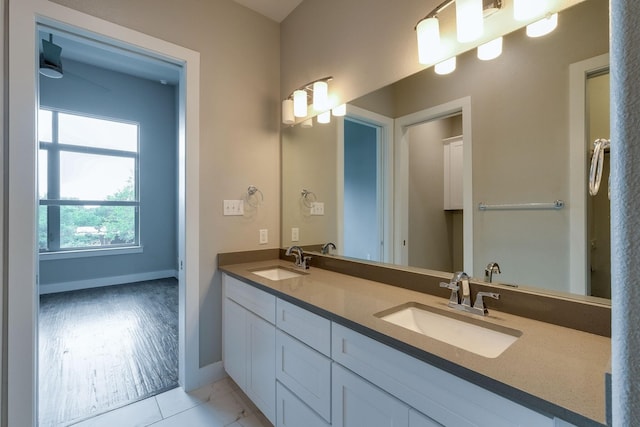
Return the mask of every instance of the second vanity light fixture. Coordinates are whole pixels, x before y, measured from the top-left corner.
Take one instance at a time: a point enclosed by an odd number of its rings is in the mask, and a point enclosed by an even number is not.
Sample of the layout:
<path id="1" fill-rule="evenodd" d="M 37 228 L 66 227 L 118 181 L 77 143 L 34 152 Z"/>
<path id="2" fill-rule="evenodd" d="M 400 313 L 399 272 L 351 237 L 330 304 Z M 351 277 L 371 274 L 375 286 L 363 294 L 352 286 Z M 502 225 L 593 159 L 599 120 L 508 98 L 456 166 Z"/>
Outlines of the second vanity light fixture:
<path id="1" fill-rule="evenodd" d="M 328 92 L 328 84 L 333 78 L 329 76 L 308 83 L 292 92 L 282 103 L 282 122 L 288 125 L 292 125 L 296 123 L 296 118 L 304 118 L 308 116 L 310 112 L 310 105 L 314 113 L 318 114 L 317 119 L 318 123 L 329 123 L 331 115 L 338 116 L 344 116 L 346 112 L 345 104 L 336 106 Z M 303 127 L 312 127 L 312 117 L 301 122 Z"/>
<path id="2" fill-rule="evenodd" d="M 462 43 L 470 43 L 482 37 L 484 30 L 484 19 L 502 9 L 505 0 L 445 0 L 422 19 L 418 23 L 415 28 L 417 36 L 419 62 L 423 64 L 435 64 L 434 70 L 438 74 L 448 74 L 454 71 L 456 67 L 456 56 L 447 58 L 447 51 L 440 35 L 440 24 L 438 15 L 454 3 L 456 7 L 456 26 L 457 42 Z M 548 13 L 548 0 L 513 0 L 514 19 L 518 21 L 524 21 L 543 16 L 540 20 L 527 25 L 527 36 L 532 37 L 538 37 L 548 34 L 557 27 L 557 13 L 552 14 Z M 482 60 L 491 60 L 501 55 L 503 38 L 499 37 L 477 47 L 478 58 Z"/>

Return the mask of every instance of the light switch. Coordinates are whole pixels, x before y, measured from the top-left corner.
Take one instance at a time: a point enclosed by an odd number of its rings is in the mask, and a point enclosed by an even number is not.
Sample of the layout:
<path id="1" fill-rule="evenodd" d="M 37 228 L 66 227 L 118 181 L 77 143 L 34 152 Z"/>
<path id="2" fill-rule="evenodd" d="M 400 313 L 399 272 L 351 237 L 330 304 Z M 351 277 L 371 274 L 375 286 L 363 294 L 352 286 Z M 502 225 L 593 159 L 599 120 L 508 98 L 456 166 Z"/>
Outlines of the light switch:
<path id="1" fill-rule="evenodd" d="M 324 215 L 324 203 L 322 202 L 313 202 L 311 208 L 311 215 Z"/>
<path id="2" fill-rule="evenodd" d="M 240 216 L 244 215 L 244 200 L 224 200 L 223 207 L 223 212 L 225 216 Z"/>

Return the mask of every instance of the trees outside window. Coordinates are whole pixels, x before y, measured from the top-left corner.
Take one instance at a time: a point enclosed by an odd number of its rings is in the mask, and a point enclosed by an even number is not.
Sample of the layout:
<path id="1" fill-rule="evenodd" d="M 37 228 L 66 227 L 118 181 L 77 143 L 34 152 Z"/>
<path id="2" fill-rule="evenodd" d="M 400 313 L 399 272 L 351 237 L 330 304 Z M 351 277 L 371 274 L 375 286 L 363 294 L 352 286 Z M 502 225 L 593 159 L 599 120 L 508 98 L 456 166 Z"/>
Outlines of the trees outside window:
<path id="1" fill-rule="evenodd" d="M 139 245 L 139 198 L 138 177 L 139 155 L 139 124 L 87 116 L 43 108 L 39 112 L 39 233 L 39 248 L 41 252 L 51 252 Z"/>

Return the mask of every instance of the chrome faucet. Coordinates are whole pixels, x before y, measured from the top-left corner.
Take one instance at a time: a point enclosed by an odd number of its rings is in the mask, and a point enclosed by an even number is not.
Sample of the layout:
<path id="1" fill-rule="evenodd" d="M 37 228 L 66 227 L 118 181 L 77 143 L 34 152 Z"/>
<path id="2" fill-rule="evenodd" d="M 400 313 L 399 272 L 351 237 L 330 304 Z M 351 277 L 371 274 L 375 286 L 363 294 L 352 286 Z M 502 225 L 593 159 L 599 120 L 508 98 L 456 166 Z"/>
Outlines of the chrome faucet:
<path id="1" fill-rule="evenodd" d="M 305 269 L 310 269 L 310 264 L 311 256 L 304 255 L 303 249 L 299 246 L 291 246 L 286 250 L 285 255 L 288 256 L 294 255 L 295 259 L 294 263 L 296 267 L 299 267 Z"/>
<path id="2" fill-rule="evenodd" d="M 477 292 L 475 303 L 471 306 L 471 296 L 469 282 L 469 278 L 467 274 L 463 272 L 456 272 L 449 283 L 443 282 L 440 283 L 440 287 L 444 287 L 450 289 L 451 293 L 448 306 L 454 309 L 480 315 L 485 315 L 489 312 L 484 305 L 483 297 L 490 297 L 498 300 L 500 296 L 498 293 L 488 292 Z M 461 295 L 457 292 L 462 291 Z"/>
<path id="3" fill-rule="evenodd" d="M 492 281 L 493 274 L 500 274 L 501 272 L 500 268 L 497 262 L 490 262 L 485 269 L 485 282 L 491 283 Z"/>
<path id="4" fill-rule="evenodd" d="M 321 249 L 321 253 L 325 255 L 330 254 L 330 251 L 331 249 L 336 250 L 336 245 L 332 242 L 328 242 L 323 245 Z"/>

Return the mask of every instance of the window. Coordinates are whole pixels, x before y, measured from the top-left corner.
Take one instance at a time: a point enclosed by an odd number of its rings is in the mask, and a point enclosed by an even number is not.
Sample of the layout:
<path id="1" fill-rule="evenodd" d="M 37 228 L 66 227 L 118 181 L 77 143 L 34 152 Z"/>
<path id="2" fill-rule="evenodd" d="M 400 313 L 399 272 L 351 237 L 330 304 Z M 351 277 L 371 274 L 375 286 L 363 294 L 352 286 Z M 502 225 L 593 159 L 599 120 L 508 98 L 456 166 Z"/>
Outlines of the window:
<path id="1" fill-rule="evenodd" d="M 133 246 L 139 245 L 139 198 L 138 179 L 139 157 L 139 126 L 135 124 L 46 109 L 39 109 L 39 180 L 39 252 L 52 252 Z"/>

